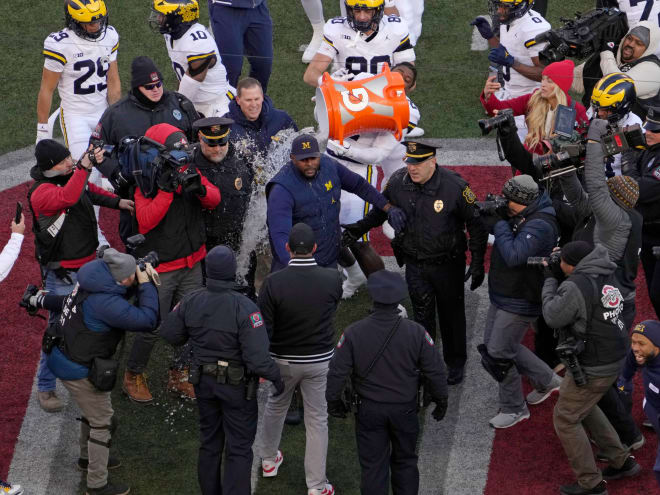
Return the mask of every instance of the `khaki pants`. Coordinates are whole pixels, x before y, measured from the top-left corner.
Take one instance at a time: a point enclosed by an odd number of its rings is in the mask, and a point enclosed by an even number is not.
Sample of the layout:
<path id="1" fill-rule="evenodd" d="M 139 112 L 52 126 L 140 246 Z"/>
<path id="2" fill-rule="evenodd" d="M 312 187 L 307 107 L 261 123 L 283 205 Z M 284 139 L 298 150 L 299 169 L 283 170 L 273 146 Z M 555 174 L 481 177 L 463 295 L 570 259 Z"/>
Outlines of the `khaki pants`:
<path id="1" fill-rule="evenodd" d="M 615 468 L 621 468 L 628 456 L 628 452 L 622 445 L 616 432 L 601 410 L 596 404 L 612 385 L 618 376 L 614 375 L 607 377 L 588 377 L 588 384 L 584 387 L 577 387 L 570 372 L 567 372 L 560 386 L 559 398 L 554 409 L 553 420 L 555 430 L 560 440 L 580 486 L 586 489 L 590 489 L 601 483 L 602 475 L 596 464 L 589 439 L 585 430 L 587 428 L 600 451 Z"/>
<path id="2" fill-rule="evenodd" d="M 111 402 L 111 393 L 98 391 L 87 378 L 73 381 L 62 380 L 63 385 L 65 386 L 80 409 L 83 417 L 81 424 L 80 443 L 80 457 L 89 460 L 87 475 L 87 488 L 99 488 L 106 485 L 108 475 L 107 468 L 111 435 L 112 418 L 114 413 Z"/>

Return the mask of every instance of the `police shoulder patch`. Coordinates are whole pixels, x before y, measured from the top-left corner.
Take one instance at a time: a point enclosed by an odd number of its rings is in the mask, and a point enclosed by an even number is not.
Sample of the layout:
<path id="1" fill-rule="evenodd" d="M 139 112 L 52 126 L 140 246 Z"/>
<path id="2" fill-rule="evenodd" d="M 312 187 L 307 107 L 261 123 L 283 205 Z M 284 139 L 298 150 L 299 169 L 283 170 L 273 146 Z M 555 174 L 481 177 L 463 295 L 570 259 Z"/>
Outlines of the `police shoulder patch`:
<path id="1" fill-rule="evenodd" d="M 180 120 L 182 119 L 182 115 L 180 111 L 178 109 L 174 109 L 172 112 L 172 114 L 176 120 Z"/>
<path id="2" fill-rule="evenodd" d="M 468 204 L 472 204 L 475 203 L 476 199 L 477 199 L 476 196 L 469 186 L 466 186 L 462 192 L 462 194 L 465 200 Z"/>
<path id="3" fill-rule="evenodd" d="M 660 165 L 653 170 L 652 174 L 655 179 L 660 180 Z"/>
<path id="4" fill-rule="evenodd" d="M 249 315 L 249 316 L 252 327 L 255 328 L 259 327 L 263 325 L 263 321 L 262 316 L 260 312 L 255 312 Z"/>
<path id="5" fill-rule="evenodd" d="M 336 346 L 338 349 L 342 347 L 345 340 L 345 335 L 343 332 L 342 335 L 340 337 Z"/>
<path id="6" fill-rule="evenodd" d="M 428 332 L 425 332 L 425 336 L 424 337 L 426 341 L 429 345 L 434 346 L 434 342 L 432 338 Z"/>

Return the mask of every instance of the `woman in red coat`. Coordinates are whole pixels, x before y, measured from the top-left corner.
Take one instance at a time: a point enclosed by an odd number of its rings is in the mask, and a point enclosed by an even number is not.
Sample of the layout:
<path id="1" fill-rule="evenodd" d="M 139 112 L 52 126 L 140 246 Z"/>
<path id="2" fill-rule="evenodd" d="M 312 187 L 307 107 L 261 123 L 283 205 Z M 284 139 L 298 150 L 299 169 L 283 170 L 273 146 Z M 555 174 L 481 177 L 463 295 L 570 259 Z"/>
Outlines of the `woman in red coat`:
<path id="1" fill-rule="evenodd" d="M 528 131 L 523 143 L 526 149 L 532 153 L 543 154 L 547 152 L 543 146 L 543 141 L 551 138 L 555 109 L 560 104 L 571 107 L 572 101 L 568 94 L 573 78 L 574 64 L 570 59 L 550 64 L 543 70 L 541 87 L 533 92 L 516 98 L 500 101 L 492 94 L 500 89 L 501 85 L 494 80 L 495 76 L 489 77 L 480 98 L 482 105 L 489 114 L 494 115 L 501 109 L 511 108 L 515 115 L 524 115 Z M 576 101 L 575 106 L 577 111 L 576 120 L 577 124 L 588 123 L 585 107 Z"/>

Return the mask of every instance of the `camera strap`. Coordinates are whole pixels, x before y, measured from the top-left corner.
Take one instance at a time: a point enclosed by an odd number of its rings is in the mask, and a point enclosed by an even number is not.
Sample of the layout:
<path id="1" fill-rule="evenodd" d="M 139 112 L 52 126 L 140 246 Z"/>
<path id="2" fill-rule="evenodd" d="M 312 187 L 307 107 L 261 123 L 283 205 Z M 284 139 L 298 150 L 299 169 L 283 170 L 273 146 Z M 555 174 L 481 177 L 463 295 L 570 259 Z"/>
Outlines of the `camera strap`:
<path id="1" fill-rule="evenodd" d="M 397 320 L 389 332 L 385 340 L 367 368 L 363 376 L 356 373 L 353 378 L 361 382 L 366 379 L 376 363 L 380 358 L 384 352 L 388 345 L 392 337 L 396 331 L 400 324 L 402 318 L 400 315 Z"/>

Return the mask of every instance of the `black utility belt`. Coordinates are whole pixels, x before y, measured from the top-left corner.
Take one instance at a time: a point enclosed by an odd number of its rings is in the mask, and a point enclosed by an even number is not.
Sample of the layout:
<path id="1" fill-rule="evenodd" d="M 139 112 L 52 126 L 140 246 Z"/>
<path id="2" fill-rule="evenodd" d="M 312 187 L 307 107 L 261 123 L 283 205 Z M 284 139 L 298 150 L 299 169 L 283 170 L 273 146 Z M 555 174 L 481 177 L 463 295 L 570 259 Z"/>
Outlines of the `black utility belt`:
<path id="1" fill-rule="evenodd" d="M 445 264 L 450 262 L 457 258 L 457 255 L 446 254 L 432 258 L 418 259 L 414 257 L 410 256 L 406 256 L 406 263 L 420 265 L 428 265 L 433 266 Z"/>
<path id="2" fill-rule="evenodd" d="M 201 373 L 205 375 L 215 376 L 217 383 L 235 385 L 240 385 L 246 383 L 247 374 L 245 366 L 221 360 L 219 360 L 215 363 L 209 363 L 201 365 Z"/>

